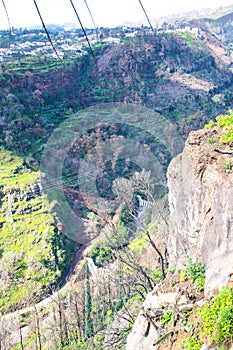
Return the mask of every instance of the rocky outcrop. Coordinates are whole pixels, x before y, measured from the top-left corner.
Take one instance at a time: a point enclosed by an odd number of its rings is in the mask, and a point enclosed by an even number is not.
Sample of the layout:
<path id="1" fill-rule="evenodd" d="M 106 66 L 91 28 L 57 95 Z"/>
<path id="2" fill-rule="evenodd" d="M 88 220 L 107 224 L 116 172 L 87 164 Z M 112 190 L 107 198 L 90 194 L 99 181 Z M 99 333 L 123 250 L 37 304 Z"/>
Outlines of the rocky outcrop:
<path id="1" fill-rule="evenodd" d="M 180 283 L 178 275 L 171 275 L 159 286 L 156 287 L 152 292 L 148 294 L 144 302 L 137 318 L 127 339 L 126 350 L 160 350 L 177 349 L 181 340 L 178 335 L 181 329 L 182 321 L 184 326 L 183 331 L 185 327 L 183 312 L 192 310 L 196 306 L 202 304 L 203 300 L 203 293 L 197 291 L 193 283 L 189 281 Z M 165 320 L 170 314 L 170 318 L 167 324 Z"/>
<path id="2" fill-rule="evenodd" d="M 205 266 L 207 266 L 205 292 L 207 293 L 226 285 L 233 271 L 233 173 L 230 165 L 233 160 L 230 145 L 225 145 L 219 141 L 219 136 L 220 130 L 216 127 L 212 129 L 202 130 L 195 132 L 191 132 L 187 140 L 183 152 L 174 159 L 171 163 L 168 170 L 169 203 L 170 211 L 170 230 L 168 246 L 169 253 L 170 265 L 180 268 L 187 257 L 204 262 Z"/>
<path id="3" fill-rule="evenodd" d="M 221 129 L 215 128 L 191 132 L 186 142 L 183 152 L 173 159 L 169 166 L 167 175 L 168 179 L 170 216 L 169 223 L 170 227 L 168 239 L 169 268 L 183 269 L 188 258 L 198 261 L 202 261 L 206 267 L 205 297 L 193 286 L 191 281 L 181 282 L 180 278 L 168 274 L 164 282 L 147 295 L 137 318 L 127 339 L 126 350 L 161 349 L 177 349 L 180 345 L 185 334 L 190 333 L 184 322 L 183 311 L 195 310 L 196 307 L 201 307 L 212 298 L 212 295 L 224 285 L 231 285 L 233 269 L 233 158 L 232 145 L 220 142 Z M 164 315 L 171 311 L 174 318 L 169 325 L 164 327 L 163 321 Z"/>

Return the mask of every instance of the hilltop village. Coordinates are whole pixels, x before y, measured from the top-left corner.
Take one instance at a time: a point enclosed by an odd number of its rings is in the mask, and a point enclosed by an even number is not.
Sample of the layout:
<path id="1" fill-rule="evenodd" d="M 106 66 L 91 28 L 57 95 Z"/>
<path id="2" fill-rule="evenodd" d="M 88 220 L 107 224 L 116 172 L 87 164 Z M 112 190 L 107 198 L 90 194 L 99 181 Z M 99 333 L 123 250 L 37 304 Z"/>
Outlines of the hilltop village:
<path id="1" fill-rule="evenodd" d="M 58 58 L 51 46 L 46 34 L 42 28 L 31 29 L 13 28 L 12 32 L 6 31 L 0 31 L 0 62 L 12 61 L 28 57 L 44 56 Z M 48 28 L 58 55 L 62 59 L 70 58 L 80 56 L 84 56 L 88 54 L 88 45 L 84 34 L 81 29 L 77 29 L 72 25 L 62 26 L 50 25 Z M 127 42 L 129 39 L 151 34 L 152 30 L 150 27 L 144 26 L 137 27 L 122 26 L 114 28 L 108 28 L 86 29 L 86 33 L 88 36 L 90 43 L 93 47 L 108 44 L 121 44 Z M 191 33 L 201 40 L 202 36 L 202 29 L 186 21 L 177 21 L 174 23 L 170 23 L 164 22 L 154 29 L 154 33 L 158 32 L 182 31 Z"/>

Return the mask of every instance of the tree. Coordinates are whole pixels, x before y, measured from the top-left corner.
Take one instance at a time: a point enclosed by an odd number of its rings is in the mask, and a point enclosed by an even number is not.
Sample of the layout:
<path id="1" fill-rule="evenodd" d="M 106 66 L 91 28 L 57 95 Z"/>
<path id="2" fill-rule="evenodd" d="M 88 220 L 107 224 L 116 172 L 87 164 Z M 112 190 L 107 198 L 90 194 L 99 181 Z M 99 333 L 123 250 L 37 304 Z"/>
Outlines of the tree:
<path id="1" fill-rule="evenodd" d="M 85 331 L 84 336 L 86 340 L 92 336 L 93 336 L 93 321 L 91 316 L 92 310 L 92 302 L 89 277 L 89 271 L 87 266 L 86 268 L 86 280 L 85 299 Z"/>
<path id="2" fill-rule="evenodd" d="M 168 223 L 162 209 L 160 208 L 156 199 L 155 187 L 151 181 L 150 176 L 151 176 L 150 172 L 143 170 L 140 172 L 135 172 L 130 179 L 119 178 L 114 181 L 113 186 L 113 191 L 124 204 L 127 209 L 134 220 L 136 225 L 146 236 L 149 242 L 159 257 L 160 264 L 161 268 L 162 276 L 165 279 L 167 266 L 166 247 L 164 253 L 158 247 L 152 238 L 151 235 L 144 222 L 143 219 L 138 216 L 137 210 L 135 210 L 135 205 L 133 199 L 136 194 L 141 198 L 139 194 L 145 196 L 147 205 L 155 206 L 158 213 L 168 227 Z"/>

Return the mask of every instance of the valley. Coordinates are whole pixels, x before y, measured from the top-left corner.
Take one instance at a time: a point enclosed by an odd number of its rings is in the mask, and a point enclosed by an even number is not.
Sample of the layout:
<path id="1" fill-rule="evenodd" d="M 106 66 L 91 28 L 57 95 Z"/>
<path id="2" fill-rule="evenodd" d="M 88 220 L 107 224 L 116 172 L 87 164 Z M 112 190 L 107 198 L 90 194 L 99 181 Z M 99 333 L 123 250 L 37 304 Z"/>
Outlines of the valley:
<path id="1" fill-rule="evenodd" d="M 56 58 L 43 33 L 39 30 L 16 30 L 12 38 L 5 32 L 0 33 L 0 311 L 0 348 L 4 350 L 34 349 L 131 350 L 135 340 L 139 349 L 200 349 L 203 344 L 218 346 L 228 350 L 233 343 L 228 334 L 217 339 L 205 338 L 199 326 L 189 326 L 198 315 L 190 311 L 195 307 L 213 300 L 207 295 L 220 288 L 221 283 L 229 289 L 232 283 L 231 243 L 232 233 L 232 213 L 227 191 L 232 192 L 232 131 L 233 87 L 232 12 L 217 18 L 204 18 L 172 21 L 158 26 L 154 33 L 147 27 L 101 28 L 98 41 L 94 30 L 88 31 L 95 59 L 91 55 L 81 31 L 76 29 L 50 28 L 61 59 Z M 212 267 L 223 258 L 225 251 L 228 268 L 223 264 L 214 272 Z M 209 252 L 212 235 L 217 235 L 213 258 Z M 172 293 L 173 303 L 167 302 L 167 294 Z M 227 291 L 225 296 L 233 304 L 232 296 Z M 198 276 L 192 274 L 195 268 L 199 269 Z M 207 129 L 199 131 L 209 122 Z M 193 334 L 196 343 L 190 342 Z"/>

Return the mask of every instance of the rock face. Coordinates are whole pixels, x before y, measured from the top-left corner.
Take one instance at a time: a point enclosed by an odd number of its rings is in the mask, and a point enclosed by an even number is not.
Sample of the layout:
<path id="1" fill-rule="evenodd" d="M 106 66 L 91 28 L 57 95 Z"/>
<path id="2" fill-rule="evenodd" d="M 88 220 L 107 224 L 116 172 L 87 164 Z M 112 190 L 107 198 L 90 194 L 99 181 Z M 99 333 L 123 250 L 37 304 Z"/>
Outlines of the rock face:
<path id="1" fill-rule="evenodd" d="M 190 311 L 202 301 L 203 293 L 197 292 L 194 285 L 191 281 L 183 282 L 179 282 L 179 275 L 173 275 L 172 279 L 168 277 L 161 285 L 155 287 L 153 291 L 147 295 L 130 333 L 128 336 L 127 341 L 126 350 L 166 350 L 177 349 L 179 341 L 178 341 L 177 336 L 182 319 L 180 317 L 183 311 Z M 163 324 L 163 317 L 167 315 L 170 312 L 173 316 L 173 320 L 168 327 Z M 175 285 L 171 286 L 172 280 Z"/>
<path id="2" fill-rule="evenodd" d="M 233 155 L 230 154 L 231 150 L 229 145 L 225 145 L 219 141 L 219 136 L 220 130 L 216 127 L 212 129 L 191 132 L 187 140 L 183 152 L 174 159 L 171 163 L 168 170 L 169 203 L 170 211 L 170 230 L 168 246 L 169 253 L 170 265 L 178 268 L 182 268 L 182 264 L 187 257 L 204 262 L 207 269 L 205 291 L 207 293 L 226 285 L 233 270 L 233 171 L 230 169 L 224 169 L 226 162 L 231 164 L 231 158 L 233 164 Z M 229 152 L 229 154 L 217 152 L 220 147 L 222 152 Z M 214 139 L 216 143 L 212 143 Z"/>
<path id="3" fill-rule="evenodd" d="M 232 279 L 233 269 L 233 165 L 232 145 L 220 143 L 221 128 L 214 128 L 201 130 L 190 133 L 182 153 L 172 160 L 168 169 L 167 177 L 168 177 L 170 217 L 169 223 L 170 227 L 168 239 L 169 268 L 176 267 L 176 269 L 184 268 L 183 263 L 187 262 L 187 258 L 191 258 L 195 261 L 202 261 L 207 268 L 205 289 L 206 299 L 201 299 L 205 296 L 198 293 L 190 281 L 182 283 L 168 276 L 163 283 L 147 295 L 140 312 L 127 339 L 126 350 L 160 349 L 177 349 L 182 337 L 175 339 L 179 332 L 179 318 L 183 310 L 191 310 L 197 306 L 202 307 L 212 294 Z M 168 310 L 175 310 L 175 316 L 174 327 L 164 329 L 161 320 L 161 313 L 165 314 Z"/>

